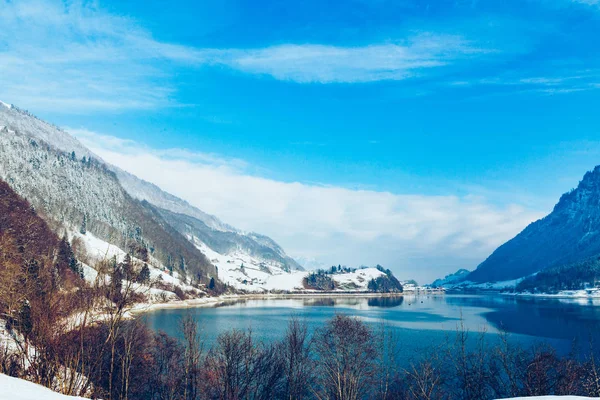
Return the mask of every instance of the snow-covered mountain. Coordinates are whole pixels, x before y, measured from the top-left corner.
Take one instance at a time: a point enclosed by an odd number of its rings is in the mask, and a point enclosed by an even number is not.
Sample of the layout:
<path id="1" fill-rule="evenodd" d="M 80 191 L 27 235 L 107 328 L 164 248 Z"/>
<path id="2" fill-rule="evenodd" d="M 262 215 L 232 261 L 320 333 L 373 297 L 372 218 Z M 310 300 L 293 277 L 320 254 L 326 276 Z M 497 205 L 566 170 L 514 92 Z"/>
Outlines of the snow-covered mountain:
<path id="1" fill-rule="evenodd" d="M 41 214 L 45 216 L 58 231 L 78 232 L 83 224 L 99 240 L 126 250 L 132 243 L 149 248 L 159 267 L 183 268 L 194 278 L 200 276 L 205 280 L 214 275 L 237 287 L 243 286 L 243 279 L 227 276 L 227 268 L 221 268 L 217 276 L 217 268 L 205 255 L 241 258 L 249 265 L 269 266 L 262 271 L 272 275 L 287 274 L 302 270 L 301 266 L 285 254 L 284 250 L 271 239 L 259 234 L 242 232 L 150 183 L 105 162 L 65 131 L 34 116 L 12 105 L 0 102 L 0 178 L 4 179 L 21 195 L 29 200 Z"/>
<path id="2" fill-rule="evenodd" d="M 253 232 L 249 233 L 243 232 L 221 221 L 216 217 L 206 213 L 191 205 L 187 202 L 162 190 L 157 186 L 120 169 L 116 168 L 115 171 L 119 179 L 130 195 L 141 200 L 145 200 L 159 208 L 162 215 L 171 225 L 181 233 L 187 236 L 191 235 L 200 240 L 213 250 L 224 255 L 242 254 L 251 258 L 258 263 L 269 263 L 287 272 L 304 269 L 295 260 L 288 256 L 280 246 L 270 238 Z"/>
<path id="3" fill-rule="evenodd" d="M 158 267 L 184 264 L 187 273 L 201 282 L 206 282 L 212 277 L 216 277 L 216 269 L 198 249 L 164 220 L 155 208 L 148 203 L 135 200 L 124 190 L 116 176 L 102 161 L 97 159 L 74 139 L 63 131 L 44 122 L 17 108 L 0 105 L 0 178 L 7 182 L 17 193 L 27 199 L 48 222 L 53 229 L 61 235 L 70 232 L 87 231 L 102 240 L 133 253 L 147 251 L 152 258 L 157 261 Z M 73 150 L 65 152 L 66 146 L 73 145 Z"/>
<path id="4" fill-rule="evenodd" d="M 467 280 L 478 283 L 514 280 L 554 267 L 575 263 L 600 254 L 600 165 L 587 172 L 579 183 L 578 187 L 567 193 L 563 194 L 551 213 L 547 216 L 531 224 L 515 237 L 499 247 L 467 277 Z M 563 279 L 570 279 L 566 274 Z"/>
<path id="5" fill-rule="evenodd" d="M 451 274 L 446 275 L 444 278 L 436 279 L 430 286 L 435 288 L 440 287 L 444 287 L 456 284 L 460 282 L 464 281 L 471 271 L 464 269 L 460 269 L 456 272 Z"/>

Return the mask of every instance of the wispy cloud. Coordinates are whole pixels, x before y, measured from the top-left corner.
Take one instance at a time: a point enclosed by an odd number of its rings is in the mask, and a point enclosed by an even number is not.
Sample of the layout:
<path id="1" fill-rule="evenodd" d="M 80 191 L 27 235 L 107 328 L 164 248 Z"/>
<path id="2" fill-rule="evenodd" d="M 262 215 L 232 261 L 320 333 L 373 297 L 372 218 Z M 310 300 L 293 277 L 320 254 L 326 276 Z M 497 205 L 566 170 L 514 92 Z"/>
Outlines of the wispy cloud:
<path id="1" fill-rule="evenodd" d="M 186 150 L 158 150 L 149 148 L 141 144 L 83 130 L 68 129 L 104 159 L 147 180 L 242 229 L 268 234 L 283 245 L 291 254 L 316 258 L 326 263 L 344 263 L 351 265 L 382 263 L 393 268 L 404 276 L 409 275 L 428 280 L 459 267 L 473 268 L 497 246 L 514 235 L 542 214 L 514 204 L 499 207 L 486 202 L 485 198 L 477 196 L 451 196 L 401 195 L 370 190 L 351 190 L 347 188 L 295 182 L 284 182 L 267 179 L 248 173 L 252 166 L 239 160 L 231 160 L 212 154 L 197 153 Z"/>
<path id="2" fill-rule="evenodd" d="M 454 81 L 448 82 L 448 85 L 458 88 L 466 88 L 478 86 L 511 88 L 511 92 L 517 91 L 522 92 L 532 92 L 550 94 L 560 94 L 596 90 L 600 88 L 600 70 L 592 70 L 578 71 L 576 70 L 569 73 L 557 73 L 545 76 L 535 75 L 527 75 L 527 72 L 522 71 L 506 73 L 504 75 L 492 78 L 483 78 L 471 80 Z"/>
<path id="3" fill-rule="evenodd" d="M 105 13 L 90 3 L 43 0 L 30 0 L 20 1 L 0 0 L 0 94 L 14 102 L 36 108 L 51 111 L 85 112 L 91 110 L 144 109 L 177 105 L 173 95 L 176 88 L 171 82 L 168 68 L 158 66 L 164 60 L 185 64 L 195 60 L 193 51 L 184 46 L 162 43 L 153 39 L 150 33 L 130 19 Z"/>
<path id="4" fill-rule="evenodd" d="M 401 43 L 380 44 L 361 47 L 340 47 L 310 44 L 300 45 L 288 44 L 259 49 L 199 50 L 198 55 L 201 60 L 211 63 L 223 64 L 234 69 L 249 73 L 268 75 L 280 80 L 287 80 L 303 83 L 317 82 L 322 83 L 343 83 L 366 82 L 385 80 L 401 80 L 422 74 L 426 70 L 449 65 L 459 60 L 493 52 L 493 50 L 480 48 L 458 36 L 426 34 L 419 34 Z"/>
<path id="5" fill-rule="evenodd" d="M 591 6 L 596 6 L 600 7 L 600 0 L 571 0 L 575 3 L 583 4 Z"/>
<path id="6" fill-rule="evenodd" d="M 0 0 L 0 94 L 11 101 L 40 109 L 55 111 L 84 112 L 92 110 L 149 109 L 161 106 L 177 106 L 176 94 L 177 85 L 172 78 L 178 68 L 195 68 L 208 65 L 219 65 L 248 74 L 271 76 L 276 79 L 304 83 L 352 83 L 385 80 L 399 80 L 423 75 L 430 71 L 449 66 L 459 61 L 488 54 L 494 50 L 482 48 L 460 36 L 429 33 L 420 33 L 388 43 L 345 47 L 316 44 L 286 44 L 249 49 L 229 48 L 198 48 L 155 40 L 150 32 L 131 19 L 110 14 L 88 3 L 53 0 L 26 0 L 20 1 Z"/>

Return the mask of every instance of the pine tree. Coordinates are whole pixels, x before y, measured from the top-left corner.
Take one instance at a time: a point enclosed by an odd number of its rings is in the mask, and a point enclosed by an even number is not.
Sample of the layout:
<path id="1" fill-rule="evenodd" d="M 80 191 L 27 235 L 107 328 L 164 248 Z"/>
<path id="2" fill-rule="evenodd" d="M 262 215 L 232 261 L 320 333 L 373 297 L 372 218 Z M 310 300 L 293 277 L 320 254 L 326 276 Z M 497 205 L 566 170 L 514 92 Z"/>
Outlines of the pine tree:
<path id="1" fill-rule="evenodd" d="M 208 287 L 211 290 L 213 290 L 215 286 L 215 282 L 214 277 L 211 277 Z"/>
<path id="2" fill-rule="evenodd" d="M 80 229 L 80 233 L 83 235 L 85 235 L 87 231 L 87 221 L 86 214 L 84 214 L 83 217 L 82 223 Z"/>
<path id="3" fill-rule="evenodd" d="M 18 317 L 19 315 L 19 331 L 23 334 L 27 339 L 31 333 L 33 329 L 33 322 L 31 312 L 31 308 L 30 304 L 28 300 L 24 300 L 20 307 Z"/>
<path id="4" fill-rule="evenodd" d="M 82 266 L 77 260 L 73 252 L 69 242 L 65 235 L 61 240 L 59 244 L 59 248 L 57 260 L 57 265 L 59 269 L 67 267 L 73 271 L 76 275 L 82 278 L 84 277 L 83 270 Z"/>
<path id="5" fill-rule="evenodd" d="M 150 271 L 148 265 L 145 263 L 140 271 L 137 280 L 140 283 L 146 284 L 150 279 Z"/>
<path id="6" fill-rule="evenodd" d="M 373 279 L 371 279 L 368 284 L 368 290 L 372 292 L 376 292 L 378 288 L 377 282 Z"/>
<path id="7" fill-rule="evenodd" d="M 81 278 L 83 279 L 84 277 L 83 268 L 81 265 L 74 256 L 72 256 L 69 261 L 69 268 L 77 275 Z"/>
<path id="8" fill-rule="evenodd" d="M 132 270 L 132 261 L 131 257 L 128 252 L 127 254 L 126 252 L 123 262 L 121 263 L 121 267 L 124 279 L 125 279 L 129 280 Z"/>
<path id="9" fill-rule="evenodd" d="M 122 288 L 123 272 L 120 264 L 117 263 L 116 256 L 111 259 L 112 274 L 111 272 L 111 300 L 116 303 L 120 303 L 123 297 L 122 294 Z"/>

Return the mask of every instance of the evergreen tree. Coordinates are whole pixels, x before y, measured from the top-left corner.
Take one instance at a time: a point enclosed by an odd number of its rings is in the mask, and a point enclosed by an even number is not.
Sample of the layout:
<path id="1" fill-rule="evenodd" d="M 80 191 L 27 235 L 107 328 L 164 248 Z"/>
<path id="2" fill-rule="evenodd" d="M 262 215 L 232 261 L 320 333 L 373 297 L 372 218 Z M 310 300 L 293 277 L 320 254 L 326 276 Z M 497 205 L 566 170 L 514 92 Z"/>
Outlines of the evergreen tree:
<path id="1" fill-rule="evenodd" d="M 117 263 L 116 257 L 111 258 L 111 265 L 112 269 L 111 274 L 111 300 L 117 304 L 121 302 L 122 298 L 122 288 L 123 272 L 120 264 Z"/>
<path id="2" fill-rule="evenodd" d="M 78 276 L 83 279 L 84 277 L 83 268 L 81 265 L 74 256 L 72 256 L 69 261 L 69 268 Z"/>
<path id="3" fill-rule="evenodd" d="M 21 305 L 18 315 L 20 331 L 27 339 L 31 333 L 33 329 L 33 322 L 31 312 L 31 308 L 30 304 L 28 300 L 24 300 Z"/>
<path id="4" fill-rule="evenodd" d="M 83 278 L 83 268 L 77 260 L 73 252 L 68 240 L 65 235 L 60 241 L 59 246 L 57 261 L 57 265 L 59 270 L 63 268 L 67 267 L 73 271 L 79 277 Z"/>
<path id="5" fill-rule="evenodd" d="M 211 290 L 213 290 L 215 286 L 215 282 L 214 277 L 211 277 L 208 287 Z"/>
<path id="6" fill-rule="evenodd" d="M 148 282 L 150 279 L 150 271 L 148 266 L 145 262 L 138 276 L 137 281 L 144 284 Z"/>
<path id="7" fill-rule="evenodd" d="M 82 223 L 80 229 L 80 233 L 83 235 L 85 235 L 87 231 L 87 221 L 86 214 L 84 214 L 83 217 Z"/>
<path id="8" fill-rule="evenodd" d="M 368 290 L 372 292 L 377 292 L 378 286 L 377 282 L 373 279 L 371 279 L 368 284 Z"/>
<path id="9" fill-rule="evenodd" d="M 123 262 L 121 263 L 121 267 L 124 279 L 130 280 L 132 269 L 133 266 L 131 257 L 128 252 L 127 254 L 126 252 Z"/>

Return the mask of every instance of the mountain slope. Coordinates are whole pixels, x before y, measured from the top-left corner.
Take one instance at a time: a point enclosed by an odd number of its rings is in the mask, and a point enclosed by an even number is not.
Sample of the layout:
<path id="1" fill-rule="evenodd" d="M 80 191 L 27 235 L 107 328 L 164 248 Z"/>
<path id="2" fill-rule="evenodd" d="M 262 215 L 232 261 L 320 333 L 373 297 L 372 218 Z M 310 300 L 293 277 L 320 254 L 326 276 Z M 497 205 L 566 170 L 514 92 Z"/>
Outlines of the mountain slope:
<path id="1" fill-rule="evenodd" d="M 224 231 L 212 229 L 202 221 L 189 215 L 176 213 L 163 209 L 159 209 L 159 211 L 166 221 L 181 233 L 189 237 L 194 237 L 202 242 L 215 251 L 221 254 L 226 255 L 232 254 L 236 252 L 245 254 L 260 261 L 274 263 L 281 269 L 287 272 L 294 270 L 301 270 L 301 267 L 293 260 L 285 255 L 282 249 L 268 238 L 259 236 L 255 234 L 251 236 L 241 234 L 232 230 Z"/>
<path id="2" fill-rule="evenodd" d="M 165 192 L 155 185 L 138 178 L 123 170 L 116 168 L 115 172 L 129 194 L 138 199 L 145 200 L 161 209 L 161 213 L 170 224 L 182 234 L 187 235 L 192 230 L 195 237 L 203 242 L 214 251 L 224 255 L 229 255 L 235 252 L 240 252 L 254 258 L 259 262 L 276 262 L 281 269 L 286 271 L 299 270 L 304 270 L 295 260 L 285 254 L 284 250 L 269 237 L 255 233 L 246 233 L 238 230 L 229 225 L 224 223 L 214 216 L 203 212 L 185 201 Z"/>
<path id="3" fill-rule="evenodd" d="M 587 172 L 577 188 L 568 193 L 564 194 L 549 215 L 531 224 L 515 237 L 498 248 L 468 276 L 467 280 L 474 282 L 483 282 L 502 281 L 524 277 L 547 268 L 575 262 L 600 253 L 600 166 L 596 166 L 592 172 Z"/>
<path id="4" fill-rule="evenodd" d="M 256 264 L 267 263 L 284 272 L 303 269 L 298 263 L 285 254 L 284 250 L 271 239 L 259 234 L 242 232 L 152 184 L 116 167 L 106 163 L 62 129 L 47 123 L 16 107 L 0 103 L 0 129 L 1 133 L 0 154 L 8 154 L 0 162 L 0 177 L 4 177 L 22 194 L 29 198 L 44 213 L 52 217 L 58 225 L 66 223 L 71 231 L 77 231 L 85 218 L 92 232 L 100 238 L 124 249 L 132 239 L 158 251 L 156 255 L 162 264 L 181 265 L 191 264 L 194 271 L 198 264 L 205 275 L 215 275 L 214 268 L 202 255 L 200 264 L 194 260 L 198 257 L 197 243 L 181 243 L 184 236 L 188 236 L 188 226 L 194 226 L 196 240 L 204 240 L 210 248 L 224 255 L 241 255 Z M 178 251 L 174 251 L 172 238 L 177 244 Z"/>
<path id="5" fill-rule="evenodd" d="M 89 152 L 75 140 L 71 141 L 66 133 L 14 107 L 0 106 L 0 136 L 0 178 L 8 182 L 15 191 L 27 199 L 46 220 L 57 230 L 79 231 L 84 226 L 96 236 L 123 249 L 134 247 L 138 249 L 147 248 L 152 256 L 166 266 L 184 264 L 194 278 L 201 277 L 201 281 L 208 282 L 211 276 L 216 276 L 216 269 L 196 247 L 170 226 L 150 204 L 133 199 L 123 188 L 115 175 L 103 162 L 91 157 Z M 86 155 L 82 156 L 74 151 L 66 152 L 57 149 L 52 143 L 62 146 L 72 146 Z"/>
<path id="6" fill-rule="evenodd" d="M 445 277 L 440 279 L 436 279 L 430 286 L 434 288 L 442 287 L 463 281 L 469 274 L 471 272 L 465 269 L 460 269 L 456 272 L 451 274 L 446 275 Z"/>

